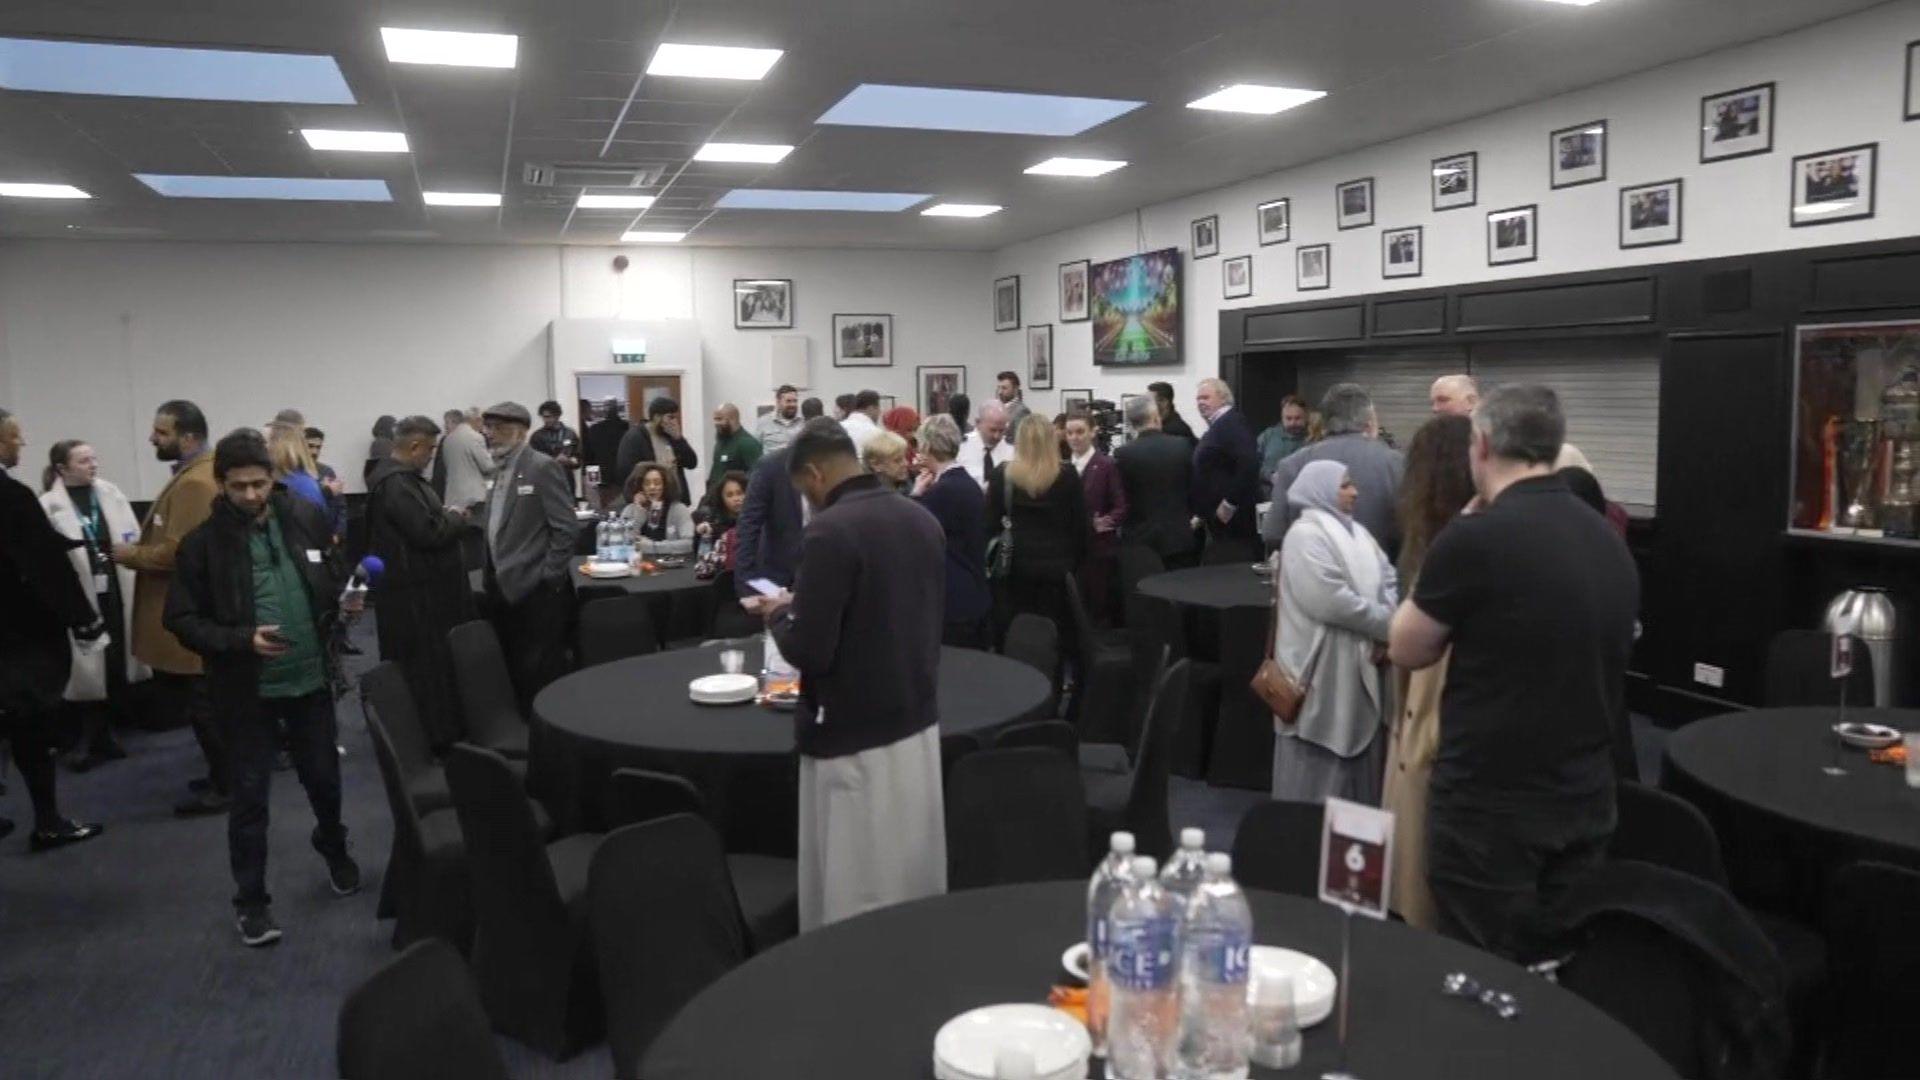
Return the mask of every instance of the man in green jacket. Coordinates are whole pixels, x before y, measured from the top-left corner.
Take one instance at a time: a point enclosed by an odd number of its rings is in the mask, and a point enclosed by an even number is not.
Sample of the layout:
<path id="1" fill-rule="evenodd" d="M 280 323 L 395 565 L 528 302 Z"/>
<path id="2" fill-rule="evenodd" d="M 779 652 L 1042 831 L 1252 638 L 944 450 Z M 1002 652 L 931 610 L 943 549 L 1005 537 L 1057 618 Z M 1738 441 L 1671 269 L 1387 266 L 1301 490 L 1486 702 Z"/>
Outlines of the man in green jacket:
<path id="1" fill-rule="evenodd" d="M 739 410 L 732 404 L 723 404 L 715 409 L 713 416 L 715 439 L 706 487 L 707 493 L 710 497 L 730 470 L 750 474 L 764 452 L 761 443 L 741 426 Z"/>

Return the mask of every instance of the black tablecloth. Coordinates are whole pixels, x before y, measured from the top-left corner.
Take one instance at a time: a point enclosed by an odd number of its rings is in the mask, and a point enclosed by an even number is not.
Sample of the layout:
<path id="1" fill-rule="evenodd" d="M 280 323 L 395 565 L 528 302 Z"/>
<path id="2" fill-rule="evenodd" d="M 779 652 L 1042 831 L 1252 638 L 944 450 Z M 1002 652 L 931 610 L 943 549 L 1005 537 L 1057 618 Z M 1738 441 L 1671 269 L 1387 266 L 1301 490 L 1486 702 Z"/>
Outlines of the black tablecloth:
<path id="1" fill-rule="evenodd" d="M 683 775 L 702 789 L 731 850 L 791 855 L 797 842 L 797 774 L 793 714 L 752 705 L 704 706 L 689 701 L 686 687 L 693 678 L 721 672 L 718 646 L 672 651 L 599 665 L 556 680 L 537 695 L 533 705 L 542 745 L 535 764 L 546 774 L 530 780 L 566 827 L 601 827 L 606 781 L 617 767 L 641 767 Z M 950 734 L 980 731 L 1032 716 L 1043 706 L 1050 689 L 1045 678 L 1027 665 L 979 651 L 943 647 L 937 697 L 941 732 Z M 762 651 L 756 639 L 746 651 L 746 672 L 759 671 Z"/>
<path id="2" fill-rule="evenodd" d="M 1210 654 L 1197 657 L 1219 662 L 1219 709 L 1210 728 L 1199 733 L 1205 756 L 1207 780 L 1216 785 L 1270 791 L 1273 741 L 1272 715 L 1248 687 L 1262 660 L 1273 597 L 1273 584 L 1255 573 L 1250 563 L 1238 562 L 1169 571 L 1141 579 L 1140 592 L 1190 609 L 1187 614 L 1215 622 L 1214 626 L 1194 626 L 1186 636 L 1199 653 L 1208 653 L 1202 642 L 1216 642 Z"/>
<path id="3" fill-rule="evenodd" d="M 1665 784 L 1689 795 L 1699 789 L 1737 808 L 1807 832 L 1829 858 L 1872 857 L 1920 866 L 1920 789 L 1907 788 L 1902 767 L 1871 763 L 1864 751 L 1842 747 L 1838 757 L 1847 774 L 1833 777 L 1822 770 L 1834 757 L 1831 725 L 1838 720 L 1838 708 L 1759 709 L 1700 720 L 1673 734 L 1667 746 Z M 1920 710 L 1849 709 L 1848 720 L 1877 723 L 1903 731 L 1920 730 Z"/>
<path id="4" fill-rule="evenodd" d="M 577 591 L 595 590 L 618 591 L 628 594 L 666 594 L 704 590 L 711 586 L 711 580 L 696 579 L 691 565 L 662 570 L 652 574 L 635 573 L 629 576 L 614 578 L 594 578 L 582 572 L 582 566 L 590 559 L 576 559 L 572 565 L 572 580 Z"/>
<path id="5" fill-rule="evenodd" d="M 975 890 L 886 909 L 802 936 L 761 955 L 714 983 L 685 1008 L 653 1044 L 640 1072 L 651 1080 L 759 1077 L 901 1080 L 930 1076 L 934 1035 L 947 1020 L 972 1008 L 997 1003 L 1044 1002 L 1050 985 L 1064 981 L 1057 957 L 1083 936 L 1085 886 L 1072 882 Z M 1658 1080 L 1675 1074 L 1628 1030 L 1575 996 L 1483 952 L 1403 925 L 1360 918 L 1354 928 L 1350 1070 L 1366 1080 L 1422 1078 L 1538 1078 L 1542 1080 Z M 1339 912 L 1310 900 L 1254 892 L 1255 941 L 1307 951 L 1339 971 Z M 1504 1022 L 1479 1005 L 1441 995 L 1442 977 L 1455 970 L 1517 995 L 1525 1015 Z M 1332 1017 L 1307 1031 L 1303 1062 L 1288 1072 L 1254 1069 L 1254 1077 L 1318 1077 L 1337 1063 L 1336 1020 Z"/>

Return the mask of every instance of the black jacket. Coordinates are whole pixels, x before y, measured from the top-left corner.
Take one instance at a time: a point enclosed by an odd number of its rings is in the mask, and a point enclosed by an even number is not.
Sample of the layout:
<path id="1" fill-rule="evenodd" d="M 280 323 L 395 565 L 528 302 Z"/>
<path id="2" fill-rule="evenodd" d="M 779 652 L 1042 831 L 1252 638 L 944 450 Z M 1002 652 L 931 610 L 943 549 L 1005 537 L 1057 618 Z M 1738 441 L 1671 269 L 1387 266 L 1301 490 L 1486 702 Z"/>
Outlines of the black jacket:
<path id="1" fill-rule="evenodd" d="M 211 516 L 180 543 L 162 623 L 182 644 L 204 658 L 209 696 L 223 710 L 249 709 L 256 706 L 261 659 L 251 648 L 255 623 L 252 566 L 247 530 L 254 526 L 225 496 L 217 496 Z M 300 569 L 320 642 L 325 643 L 338 613 L 338 596 L 347 578 L 337 551 L 331 544 L 328 523 L 320 509 L 276 486 L 270 497 L 272 512 L 278 515 L 286 556 Z"/>
<path id="2" fill-rule="evenodd" d="M 1119 468 L 1127 500 L 1128 512 L 1122 531 L 1122 542 L 1145 545 L 1163 557 L 1190 555 L 1195 545 L 1189 494 L 1192 453 L 1190 444 L 1178 437 L 1149 430 L 1115 450 L 1112 456 Z"/>
<path id="3" fill-rule="evenodd" d="M 463 538 L 478 528 L 447 512 L 420 473 L 393 459 L 374 471 L 366 511 L 369 553 L 382 559 L 385 570 L 371 593 L 379 611 L 377 626 L 381 658 L 399 662 L 405 669 L 433 743 L 440 746 L 459 737 L 447 633 L 452 627 L 475 617 L 472 590 L 463 558 Z"/>
<path id="4" fill-rule="evenodd" d="M 1191 443 L 1197 440 L 1189 423 L 1173 408 L 1169 408 L 1167 412 L 1162 419 L 1161 430 L 1171 436 L 1187 440 Z"/>
<path id="5" fill-rule="evenodd" d="M 802 705 L 796 712 L 796 739 L 802 755 L 819 758 L 844 756 L 895 743 L 937 723 L 936 687 L 944 619 L 944 536 L 934 516 L 866 474 L 846 481 L 834 490 L 807 527 L 792 606 L 768 624 L 781 652 L 802 674 Z"/>
<path id="6" fill-rule="evenodd" d="M 963 468 L 955 467 L 942 474 L 917 501 L 940 523 L 946 539 L 945 618 L 946 623 L 973 623 L 985 617 L 991 608 L 991 596 L 985 574 L 986 525 L 983 496 L 978 485 Z"/>
<path id="7" fill-rule="evenodd" d="M 59 703 L 70 673 L 68 630 L 89 626 L 99 621 L 69 561 L 68 550 L 79 545 L 56 532 L 31 489 L 0 471 L 0 712 L 32 714 L 54 709 Z"/>
<path id="8" fill-rule="evenodd" d="M 640 463 L 655 461 L 655 450 L 649 424 L 635 424 L 622 436 L 616 454 L 616 483 L 623 489 L 635 466 Z M 699 459 L 691 444 L 683 436 L 670 439 L 679 491 L 678 501 L 691 505 L 686 470 L 698 467 Z"/>
<path id="9" fill-rule="evenodd" d="M 1037 498 L 1014 486 L 1012 498 L 1012 570 L 1015 578 L 1057 586 L 1063 574 L 1077 572 L 1091 545 L 1091 522 L 1078 472 L 1069 464 L 1063 463 L 1057 480 Z M 984 516 L 989 541 L 1003 533 L 1002 523 L 1007 513 L 1007 465 L 993 469 L 984 502 Z"/>
<path id="10" fill-rule="evenodd" d="M 752 473 L 736 529 L 734 555 L 734 579 L 738 596 L 756 595 L 747 583 L 761 577 L 785 588 L 793 584 L 801 557 L 803 519 L 800 493 L 793 487 L 788 469 L 788 453 L 785 449 L 762 458 Z"/>
<path id="11" fill-rule="evenodd" d="M 582 437 L 582 464 L 600 467 L 600 487 L 622 488 L 627 477 L 617 474 L 618 456 L 621 443 L 630 426 L 626 420 L 616 417 L 610 417 L 589 425 Z"/>
<path id="12" fill-rule="evenodd" d="M 1217 417 L 1200 440 L 1194 454 L 1190 492 L 1190 508 L 1195 516 L 1218 526 L 1217 509 L 1223 500 L 1236 508 L 1233 518 L 1225 527 L 1226 532 L 1252 537 L 1256 531 L 1256 506 L 1259 501 L 1259 474 L 1261 460 L 1254 433 L 1243 412 L 1236 407 Z"/>

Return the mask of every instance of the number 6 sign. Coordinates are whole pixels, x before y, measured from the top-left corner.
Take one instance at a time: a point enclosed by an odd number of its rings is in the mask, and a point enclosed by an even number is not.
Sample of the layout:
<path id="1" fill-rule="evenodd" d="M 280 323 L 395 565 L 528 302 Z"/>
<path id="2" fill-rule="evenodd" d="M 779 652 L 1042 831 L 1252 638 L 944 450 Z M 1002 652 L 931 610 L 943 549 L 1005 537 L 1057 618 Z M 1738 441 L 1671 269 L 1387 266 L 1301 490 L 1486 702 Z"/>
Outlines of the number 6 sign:
<path id="1" fill-rule="evenodd" d="M 1379 919 L 1387 918 L 1390 880 L 1393 815 L 1388 811 L 1329 797 L 1324 814 L 1319 886 L 1319 898 L 1349 911 Z"/>

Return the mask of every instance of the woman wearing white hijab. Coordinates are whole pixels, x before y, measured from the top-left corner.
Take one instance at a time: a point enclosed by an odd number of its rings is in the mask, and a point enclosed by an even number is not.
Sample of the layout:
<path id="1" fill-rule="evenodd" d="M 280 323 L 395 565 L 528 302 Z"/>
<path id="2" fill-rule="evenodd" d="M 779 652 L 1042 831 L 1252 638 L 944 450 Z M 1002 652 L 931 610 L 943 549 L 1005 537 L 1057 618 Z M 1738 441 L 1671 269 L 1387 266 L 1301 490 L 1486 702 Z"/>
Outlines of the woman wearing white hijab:
<path id="1" fill-rule="evenodd" d="M 1343 464 L 1325 459 L 1305 466 L 1285 495 L 1301 515 L 1286 534 L 1277 581 L 1279 609 L 1274 658 L 1283 669 L 1309 686 L 1296 723 L 1277 728 L 1273 769 L 1273 798 L 1321 803 L 1330 796 L 1379 805 L 1387 741 L 1383 727 L 1390 681 L 1382 676 L 1382 652 L 1398 597 L 1395 570 L 1373 537 L 1351 514 L 1358 493 Z"/>

